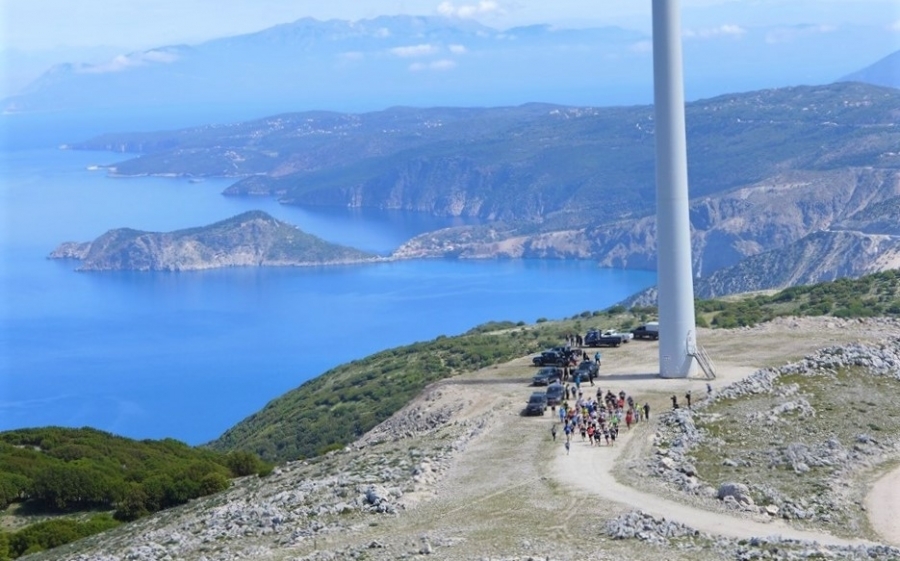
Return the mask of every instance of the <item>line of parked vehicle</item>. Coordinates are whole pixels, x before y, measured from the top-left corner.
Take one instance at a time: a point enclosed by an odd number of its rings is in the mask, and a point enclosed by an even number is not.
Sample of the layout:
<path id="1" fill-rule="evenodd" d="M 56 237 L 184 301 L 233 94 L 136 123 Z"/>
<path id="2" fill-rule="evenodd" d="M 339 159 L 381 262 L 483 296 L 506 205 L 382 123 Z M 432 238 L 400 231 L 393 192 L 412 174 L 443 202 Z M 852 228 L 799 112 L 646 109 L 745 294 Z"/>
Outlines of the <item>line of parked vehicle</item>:
<path id="1" fill-rule="evenodd" d="M 593 329 L 588 331 L 584 338 L 584 342 L 585 346 L 592 347 L 609 346 L 616 347 L 633 339 L 648 339 L 657 340 L 659 335 L 659 326 L 658 322 L 648 322 L 628 332 L 620 332 L 613 330 L 602 331 L 598 329 Z"/>
<path id="2" fill-rule="evenodd" d="M 525 414 L 534 414 L 543 415 L 548 407 L 552 407 L 560 405 L 564 399 L 565 391 L 563 384 L 565 376 L 565 365 L 572 363 L 581 351 L 577 350 L 566 350 L 552 349 L 544 352 L 534 359 L 547 360 L 562 360 L 561 366 L 542 366 L 532 379 L 532 386 L 547 386 L 546 391 L 537 391 L 533 393 L 526 405 Z M 581 382 L 586 382 L 599 376 L 599 364 L 593 360 L 587 359 L 582 361 L 569 371 L 569 379 Z"/>
<path id="3" fill-rule="evenodd" d="M 566 390 L 562 384 L 564 375 L 563 368 L 577 361 L 577 356 L 583 351 L 561 346 L 543 351 L 532 359 L 532 364 L 541 368 L 532 379 L 532 386 L 547 386 L 546 391 L 537 391 L 533 392 L 525 408 L 525 414 L 544 415 L 547 408 L 561 405 Z M 642 339 L 659 340 L 659 322 L 648 322 L 626 333 L 609 330 L 603 331 L 596 329 L 589 330 L 583 340 L 584 346 L 591 347 L 610 346 L 617 347 L 633 339 Z M 599 375 L 599 364 L 592 360 L 582 360 L 570 375 L 574 380 L 577 375 L 583 382 Z"/>

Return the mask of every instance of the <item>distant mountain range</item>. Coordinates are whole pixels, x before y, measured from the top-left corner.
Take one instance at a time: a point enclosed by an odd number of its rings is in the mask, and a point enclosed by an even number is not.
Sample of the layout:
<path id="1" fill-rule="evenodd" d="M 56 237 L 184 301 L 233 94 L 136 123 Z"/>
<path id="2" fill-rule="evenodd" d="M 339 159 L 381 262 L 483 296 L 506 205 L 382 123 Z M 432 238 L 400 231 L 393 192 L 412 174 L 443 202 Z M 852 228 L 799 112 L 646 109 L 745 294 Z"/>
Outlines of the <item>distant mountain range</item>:
<path id="1" fill-rule="evenodd" d="M 848 75 L 842 78 L 843 81 L 855 81 L 895 88 L 900 88 L 900 51 L 896 51 L 871 65 L 863 69 Z"/>
<path id="2" fill-rule="evenodd" d="M 363 114 L 314 112 L 287 114 L 243 123 L 200 127 L 171 132 L 108 134 L 70 147 L 144 154 L 108 170 L 118 175 L 232 176 L 237 181 L 224 192 L 230 195 L 271 195 L 288 204 L 381 208 L 480 218 L 483 224 L 421 234 L 395 251 L 394 258 L 453 256 L 461 258 L 529 257 L 594 259 L 604 266 L 654 269 L 656 261 L 653 113 L 651 107 L 590 108 L 533 104 L 491 109 L 395 109 Z M 792 282 L 815 281 L 897 267 L 897 212 L 900 196 L 900 131 L 895 127 L 900 110 L 900 91 L 850 82 L 826 86 L 788 88 L 727 95 L 687 105 L 694 271 L 700 280 L 764 253 L 786 251 L 787 258 L 766 257 L 767 274 L 756 276 L 734 268 L 735 280 L 722 279 L 722 271 L 714 284 L 698 284 L 705 295 L 783 286 Z M 799 254 L 818 257 L 797 260 Z"/>
<path id="3" fill-rule="evenodd" d="M 55 66 L 16 95 L 0 102 L 3 112 L 67 110 L 133 110 L 147 107 L 250 104 L 282 110 L 322 109 L 371 110 L 393 105 L 435 106 L 506 105 L 535 101 L 587 105 L 619 105 L 650 102 L 652 94 L 651 41 L 646 33 L 615 27 L 564 29 L 542 25 L 499 30 L 467 20 L 438 17 L 388 16 L 356 21 L 303 19 L 250 34 L 218 39 L 195 45 L 173 45 L 117 56 L 103 63 L 72 63 Z M 792 85 L 827 83 L 856 70 L 896 48 L 896 39 L 888 30 L 865 27 L 804 26 L 748 28 L 725 23 L 717 28 L 685 30 L 684 49 L 688 98 L 708 97 L 728 92 Z"/>

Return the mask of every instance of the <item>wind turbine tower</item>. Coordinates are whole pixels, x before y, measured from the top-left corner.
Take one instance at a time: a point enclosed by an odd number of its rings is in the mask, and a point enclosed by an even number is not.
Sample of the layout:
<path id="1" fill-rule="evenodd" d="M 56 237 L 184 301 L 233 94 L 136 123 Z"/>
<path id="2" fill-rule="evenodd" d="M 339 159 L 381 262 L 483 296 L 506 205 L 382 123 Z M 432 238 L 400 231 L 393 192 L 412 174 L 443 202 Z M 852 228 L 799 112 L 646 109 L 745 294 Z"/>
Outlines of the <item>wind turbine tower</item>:
<path id="1" fill-rule="evenodd" d="M 689 214 L 684 93 L 679 5 L 678 0 L 652 0 L 657 204 L 658 288 L 659 323 L 659 358 L 660 376 L 664 378 L 685 378 L 693 374 L 696 367 L 693 354 L 696 347 L 693 282 Z"/>

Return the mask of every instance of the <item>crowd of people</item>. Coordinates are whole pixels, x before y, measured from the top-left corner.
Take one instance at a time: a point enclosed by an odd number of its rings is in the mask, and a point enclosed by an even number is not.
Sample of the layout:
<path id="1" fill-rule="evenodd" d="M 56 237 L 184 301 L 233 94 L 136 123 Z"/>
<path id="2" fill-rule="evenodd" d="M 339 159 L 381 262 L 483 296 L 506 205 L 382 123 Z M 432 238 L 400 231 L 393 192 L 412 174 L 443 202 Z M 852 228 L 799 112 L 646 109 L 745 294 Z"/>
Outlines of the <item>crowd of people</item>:
<path id="1" fill-rule="evenodd" d="M 645 402 L 643 406 L 637 404 L 633 397 L 620 390 L 617 395 L 610 390 L 604 391 L 598 386 L 595 395 L 585 395 L 582 389 L 580 377 L 569 377 L 566 367 L 563 378 L 565 398 L 554 413 L 559 415 L 559 422 L 552 423 L 551 434 L 554 441 L 562 434 L 565 439 L 565 446 L 568 453 L 571 441 L 580 435 L 582 441 L 587 442 L 592 446 L 614 446 L 621 429 L 628 430 L 637 423 L 648 420 L 650 415 L 650 404 Z M 593 360 L 599 367 L 602 356 L 598 351 L 592 358 L 584 350 L 571 353 L 573 366 L 579 356 L 584 363 Z M 566 348 L 580 348 L 584 341 L 580 335 L 566 336 Z M 593 386 L 595 376 L 591 375 L 587 381 Z"/>
<path id="2" fill-rule="evenodd" d="M 567 452 L 571 440 L 580 436 L 582 440 L 588 442 L 592 446 L 613 446 L 623 426 L 627 431 L 635 424 L 649 419 L 650 411 L 649 402 L 640 407 L 635 403 L 634 399 L 623 391 L 615 395 L 610 389 L 604 394 L 601 388 L 598 388 L 595 396 L 584 396 L 582 391 L 571 390 L 567 385 L 567 398 L 558 408 L 559 423 L 554 422 L 551 429 L 551 435 L 555 441 L 561 431 L 564 435 Z"/>
<path id="3" fill-rule="evenodd" d="M 555 411 L 559 418 L 559 422 L 554 421 L 551 428 L 551 436 L 555 442 L 561 432 L 564 437 L 566 450 L 568 454 L 571 441 L 579 436 L 591 446 L 614 446 L 622 427 L 629 431 L 633 425 L 650 419 L 650 404 L 645 402 L 642 406 L 637 404 L 633 397 L 620 390 L 617 395 L 608 389 L 605 394 L 599 386 L 594 396 L 586 396 L 582 390 L 580 376 L 575 375 L 574 368 L 570 376 L 570 366 L 576 366 L 579 356 L 584 363 L 593 360 L 599 368 L 602 356 L 598 351 L 592 358 L 580 348 L 584 339 L 579 335 L 566 336 L 566 351 L 571 349 L 570 362 L 563 370 L 562 381 L 564 385 L 564 400 Z M 684 396 L 688 408 L 692 407 L 692 395 L 690 389 Z M 672 408 L 679 408 L 677 396 L 671 395 Z M 708 382 L 706 388 L 708 397 L 712 395 L 712 387 Z M 594 373 L 590 370 L 589 383 L 594 386 Z"/>

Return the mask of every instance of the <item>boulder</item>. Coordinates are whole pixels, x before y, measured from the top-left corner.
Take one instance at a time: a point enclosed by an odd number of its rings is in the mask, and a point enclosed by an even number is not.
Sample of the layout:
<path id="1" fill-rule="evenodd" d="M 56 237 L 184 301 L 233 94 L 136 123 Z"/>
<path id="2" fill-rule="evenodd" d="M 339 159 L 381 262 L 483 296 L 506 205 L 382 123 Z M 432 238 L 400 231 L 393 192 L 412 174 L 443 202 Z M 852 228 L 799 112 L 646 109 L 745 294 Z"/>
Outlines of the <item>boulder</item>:
<path id="1" fill-rule="evenodd" d="M 753 505 L 753 501 L 748 486 L 740 483 L 730 482 L 722 483 L 717 492 L 717 498 L 724 501 L 726 497 L 733 497 L 736 502 Z"/>

